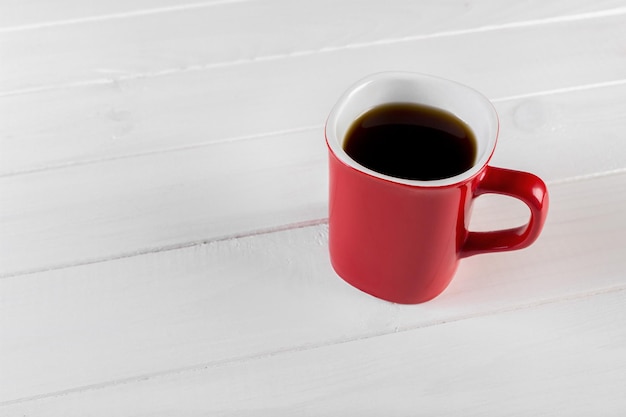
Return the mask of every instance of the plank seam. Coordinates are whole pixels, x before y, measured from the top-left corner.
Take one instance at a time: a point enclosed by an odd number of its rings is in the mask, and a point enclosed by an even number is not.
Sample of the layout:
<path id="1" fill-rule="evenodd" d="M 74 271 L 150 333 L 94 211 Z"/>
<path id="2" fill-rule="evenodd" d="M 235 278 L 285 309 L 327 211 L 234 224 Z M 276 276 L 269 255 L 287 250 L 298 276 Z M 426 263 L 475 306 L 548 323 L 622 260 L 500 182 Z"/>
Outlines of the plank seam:
<path id="1" fill-rule="evenodd" d="M 138 79 L 152 78 L 190 72 L 207 71 L 215 69 L 300 57 L 352 49 L 360 49 L 369 47 L 439 38 L 459 36 L 503 30 L 516 29 L 542 25 L 575 22 L 582 20 L 598 19 L 626 14 L 626 6 L 611 9 L 585 13 L 553 17 L 501 24 L 487 25 L 474 28 L 445 31 L 365 42 L 358 42 L 337 46 L 328 46 L 315 49 L 296 51 L 288 53 L 268 55 L 244 59 L 206 64 L 200 64 L 179 68 L 169 68 L 151 72 L 131 74 L 108 78 L 102 78 L 66 83 L 48 85 L 5 91 L 0 91 L 0 97 L 38 93 L 60 89 L 67 89 L 111 84 Z"/>
<path id="2" fill-rule="evenodd" d="M 229 137 L 214 140 L 195 143 L 185 145 L 168 147 L 139 152 L 111 156 L 107 157 L 77 160 L 61 163 L 46 165 L 22 170 L 10 171 L 0 173 L 0 178 L 12 177 L 17 176 L 38 173 L 45 171 L 70 168 L 87 165 L 109 162 L 119 160 L 156 155 L 158 154 L 178 152 L 193 149 L 233 142 L 249 140 L 255 140 L 273 136 L 280 136 L 305 132 L 319 129 L 323 129 L 323 125 L 314 125 L 295 128 L 285 129 L 262 133 Z"/>
<path id="3" fill-rule="evenodd" d="M 130 11 L 92 16 L 88 16 L 54 21 L 27 24 L 5 27 L 0 27 L 0 33 L 18 32 L 32 30 L 45 29 L 53 27 L 78 24 L 110 20 L 132 18 L 158 14 L 199 9 L 228 4 L 250 2 L 254 0 L 214 0 L 212 1 L 189 3 L 180 5 Z"/>
<path id="4" fill-rule="evenodd" d="M 417 325 L 397 327 L 390 331 L 384 331 L 314 344 L 307 344 L 251 355 L 229 358 L 217 361 L 194 365 L 147 374 L 82 386 L 68 389 L 9 400 L 0 402 L 0 407 L 23 403 L 67 396 L 153 380 L 161 378 L 176 376 L 194 372 L 199 372 L 239 363 L 243 364 L 284 354 L 290 354 L 310 351 L 326 347 L 334 346 L 402 333 L 416 331 L 427 328 L 518 311 L 528 310 L 546 305 L 571 302 L 603 295 L 622 292 L 626 289 L 626 285 L 619 285 L 595 290 L 538 300 L 532 302 L 498 308 L 466 315 L 462 315 L 445 319 L 435 320 Z"/>
<path id="5" fill-rule="evenodd" d="M 492 102 L 503 102 L 538 97 L 542 96 L 564 94 L 573 92 L 577 92 L 603 88 L 620 86 L 626 84 L 626 79 L 616 79 L 618 80 L 613 80 L 594 83 L 582 84 L 574 86 L 556 88 L 548 90 L 544 90 L 536 92 L 524 93 L 491 99 Z"/>
<path id="6" fill-rule="evenodd" d="M 326 224 L 328 220 L 327 218 L 320 218 L 311 220 L 281 225 L 212 238 L 178 243 L 174 244 L 155 247 L 150 247 L 130 252 L 125 252 L 99 258 L 91 258 L 63 264 L 52 265 L 44 267 L 16 271 L 0 274 L 0 279 L 9 279 L 27 275 L 71 268 L 112 261 L 139 256 L 183 249 L 225 241 L 273 233 Z M 561 185 L 570 183 L 594 180 L 601 178 L 626 174 L 626 167 L 604 172 L 578 176 L 547 182 L 547 186 Z"/>
<path id="7" fill-rule="evenodd" d="M 69 168 L 100 163 L 172 152 L 176 152 L 199 148 L 243 140 L 254 140 L 263 138 L 323 129 L 324 125 L 310 125 L 303 127 L 272 131 L 263 133 L 229 137 L 179 146 L 168 147 L 146 151 L 96 158 L 79 160 L 47 165 L 25 169 L 12 171 L 0 172 L 0 179 L 4 178 L 37 173 L 45 171 Z M 554 95 L 626 85 L 626 79 L 614 80 L 553 89 L 507 96 L 491 99 L 491 101 L 495 103 Z"/>
<path id="8" fill-rule="evenodd" d="M 258 229 L 251 231 L 221 236 L 213 238 L 197 240 L 161 246 L 145 248 L 134 251 L 121 253 L 100 258 L 91 258 L 78 261 L 38 268 L 0 274 L 0 280 L 13 278 L 21 276 L 58 270 L 95 264 L 162 252 L 166 252 L 231 240 L 249 237 L 314 226 L 327 223 L 327 218 L 322 218 Z"/>

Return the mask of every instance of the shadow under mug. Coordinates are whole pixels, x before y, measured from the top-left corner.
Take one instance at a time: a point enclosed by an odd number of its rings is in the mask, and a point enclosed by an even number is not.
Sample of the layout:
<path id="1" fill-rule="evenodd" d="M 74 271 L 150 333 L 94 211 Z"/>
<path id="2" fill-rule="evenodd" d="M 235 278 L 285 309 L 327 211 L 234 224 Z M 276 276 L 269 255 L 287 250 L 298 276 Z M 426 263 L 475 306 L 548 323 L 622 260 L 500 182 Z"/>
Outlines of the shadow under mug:
<path id="1" fill-rule="evenodd" d="M 325 126 L 326 141 L 329 152 L 329 249 L 332 266 L 340 277 L 355 287 L 376 297 L 396 303 L 413 304 L 427 301 L 439 295 L 450 283 L 461 259 L 475 254 L 522 249 L 533 243 L 540 234 L 548 212 L 548 194 L 544 182 L 533 174 L 489 166 L 489 161 L 495 149 L 499 126 L 496 110 L 488 99 L 473 89 L 449 80 L 415 73 L 390 72 L 374 74 L 353 85 L 339 100 L 330 113 Z M 386 175 L 361 166 L 344 151 L 343 144 L 346 133 L 357 118 L 370 109 L 387 103 L 415 103 L 441 109 L 451 113 L 466 123 L 474 133 L 477 144 L 476 162 L 470 169 L 456 176 L 430 181 L 409 180 Z M 468 231 L 472 201 L 478 196 L 487 193 L 503 194 L 519 199 L 530 208 L 530 219 L 526 225 L 509 229 L 485 232 Z"/>

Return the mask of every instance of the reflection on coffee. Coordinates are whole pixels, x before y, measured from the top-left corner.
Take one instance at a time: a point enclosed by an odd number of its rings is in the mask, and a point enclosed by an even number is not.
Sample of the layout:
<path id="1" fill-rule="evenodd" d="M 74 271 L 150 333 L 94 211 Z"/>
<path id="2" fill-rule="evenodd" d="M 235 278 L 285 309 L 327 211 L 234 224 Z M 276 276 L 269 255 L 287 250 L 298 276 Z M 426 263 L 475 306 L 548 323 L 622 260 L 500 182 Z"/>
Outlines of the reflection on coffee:
<path id="1" fill-rule="evenodd" d="M 471 168 L 475 162 L 477 149 L 475 135 L 465 123 L 447 111 L 427 106 L 410 103 L 392 103 L 373 108 L 356 119 L 346 134 L 343 147 L 348 155 L 361 165 L 380 173 L 399 178 L 414 180 L 436 180 L 455 176 Z"/>

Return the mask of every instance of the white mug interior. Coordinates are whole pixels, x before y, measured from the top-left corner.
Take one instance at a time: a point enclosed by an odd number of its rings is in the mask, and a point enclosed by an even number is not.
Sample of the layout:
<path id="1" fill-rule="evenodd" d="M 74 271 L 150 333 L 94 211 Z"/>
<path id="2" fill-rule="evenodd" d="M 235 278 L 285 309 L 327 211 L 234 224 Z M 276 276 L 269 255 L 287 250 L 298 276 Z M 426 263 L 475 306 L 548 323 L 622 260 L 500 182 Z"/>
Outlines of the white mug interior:
<path id="1" fill-rule="evenodd" d="M 495 148 L 499 126 L 497 114 L 491 102 L 479 92 L 462 84 L 440 78 L 422 74 L 403 72 L 386 72 L 371 75 L 356 83 L 340 98 L 327 119 L 325 130 L 328 145 L 335 155 L 344 163 L 370 175 L 394 182 L 417 186 L 433 187 L 450 185 L 462 182 L 478 173 L 488 162 Z M 397 178 L 374 171 L 359 164 L 348 155 L 343 148 L 343 141 L 348 130 L 356 119 L 370 109 L 387 103 L 414 103 L 437 108 L 447 111 L 466 123 L 475 135 L 477 147 L 476 158 L 472 167 L 460 174 L 447 178 L 426 181 Z"/>

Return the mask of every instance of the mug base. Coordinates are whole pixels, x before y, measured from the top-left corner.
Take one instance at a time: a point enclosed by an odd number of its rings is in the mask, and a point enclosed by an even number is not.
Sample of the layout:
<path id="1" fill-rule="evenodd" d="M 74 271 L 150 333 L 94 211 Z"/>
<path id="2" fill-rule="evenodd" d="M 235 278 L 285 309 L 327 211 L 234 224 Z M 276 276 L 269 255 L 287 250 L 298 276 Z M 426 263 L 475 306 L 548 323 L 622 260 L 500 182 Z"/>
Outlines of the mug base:
<path id="1" fill-rule="evenodd" d="M 426 291 L 414 292 L 399 289 L 381 285 L 366 285 L 360 280 L 353 280 L 348 278 L 349 274 L 342 273 L 340 268 L 337 267 L 331 258 L 331 264 L 338 277 L 353 287 L 369 295 L 385 301 L 391 302 L 396 304 L 411 305 L 420 304 L 431 300 L 440 295 L 447 287 L 452 279 L 446 280 L 445 285 L 435 288 L 430 288 Z"/>

